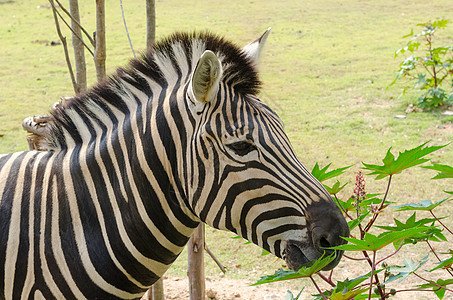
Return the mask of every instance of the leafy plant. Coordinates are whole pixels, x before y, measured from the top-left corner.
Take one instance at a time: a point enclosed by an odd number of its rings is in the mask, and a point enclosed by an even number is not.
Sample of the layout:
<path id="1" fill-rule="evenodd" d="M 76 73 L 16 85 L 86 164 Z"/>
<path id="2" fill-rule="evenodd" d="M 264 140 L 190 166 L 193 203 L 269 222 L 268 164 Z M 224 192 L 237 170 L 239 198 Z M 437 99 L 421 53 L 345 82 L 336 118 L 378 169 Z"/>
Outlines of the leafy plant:
<path id="1" fill-rule="evenodd" d="M 335 179 L 336 181 L 330 191 L 347 219 L 352 235 L 344 238 L 349 243 L 329 249 L 345 250 L 344 258 L 362 262 L 367 273 L 356 278 L 334 281 L 333 270 L 327 276 L 319 271 L 332 260 L 331 256 L 323 257 L 314 263 L 304 266 L 299 271 L 280 270 L 271 275 L 262 277 L 256 284 L 260 284 L 284 280 L 309 278 L 319 292 L 313 299 L 386 299 L 399 293 L 419 291 L 429 291 L 442 300 L 447 291 L 453 293 L 453 249 L 440 253 L 432 243 L 448 243 L 453 235 L 453 231 L 445 224 L 446 217 L 439 217 L 434 211 L 452 199 L 447 198 L 434 202 L 427 200 L 399 205 L 393 205 L 388 199 L 392 177 L 408 169 L 429 162 L 428 155 L 448 145 L 429 146 L 425 143 L 412 149 L 400 152 L 396 158 L 389 148 L 381 164 L 362 163 L 365 174 L 358 172 L 353 195 L 345 200 L 340 199 L 336 193 L 344 187 L 336 177 L 343 174 L 350 166 L 329 171 L 330 164 L 323 168 L 316 164 L 311 173 L 320 180 Z M 406 220 L 394 219 L 395 225 L 375 225 L 382 211 L 391 209 L 398 211 L 414 211 Z M 428 249 L 429 254 L 419 260 L 409 259 L 402 254 L 401 248 L 413 247 L 416 243 L 424 243 Z M 365 176 L 372 176 L 377 180 L 388 178 L 384 193 L 367 194 L 365 190 Z M 450 165 L 434 164 L 423 168 L 440 172 L 433 179 L 453 178 Z M 418 278 L 420 282 L 408 289 L 402 289 L 399 283 L 410 276 Z M 401 259 L 401 265 L 387 265 L 387 259 L 393 256 Z M 322 291 L 316 280 L 320 279 L 329 284 L 332 289 Z M 435 267 L 428 270 L 422 269 L 430 259 L 436 259 Z M 299 299 L 300 293 L 296 298 L 288 290 L 287 299 Z M 432 217 L 417 218 L 417 214 L 430 214 Z M 384 248 L 388 249 L 382 254 Z M 443 272 L 442 277 L 438 272 Z"/>
<path id="2" fill-rule="evenodd" d="M 423 109 L 432 109 L 440 106 L 451 105 L 453 102 L 453 92 L 452 90 L 453 80 L 447 80 L 453 78 L 453 46 L 434 46 L 434 35 L 440 29 L 447 27 L 449 20 L 442 19 L 437 21 L 417 24 L 422 30 L 416 35 L 412 29 L 410 34 L 403 36 L 410 39 L 406 46 L 400 49 L 395 52 L 395 58 L 408 52 L 411 54 L 401 62 L 399 69 L 394 80 L 390 85 L 393 85 L 397 81 L 404 78 L 408 79 L 414 83 L 414 89 L 419 90 L 421 94 L 417 102 L 417 106 Z M 403 92 L 403 94 L 407 91 L 407 87 Z M 444 83 L 444 88 L 441 87 Z"/>

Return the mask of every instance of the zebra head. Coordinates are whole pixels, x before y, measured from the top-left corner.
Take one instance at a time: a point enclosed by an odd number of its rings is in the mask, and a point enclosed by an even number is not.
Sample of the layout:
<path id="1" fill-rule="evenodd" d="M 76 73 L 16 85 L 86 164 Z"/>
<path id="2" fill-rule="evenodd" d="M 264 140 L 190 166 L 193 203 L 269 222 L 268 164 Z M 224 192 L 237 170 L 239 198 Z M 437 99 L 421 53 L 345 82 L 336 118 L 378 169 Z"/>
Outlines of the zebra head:
<path id="1" fill-rule="evenodd" d="M 303 264 L 321 258 L 326 248 L 345 243 L 341 237 L 349 236 L 349 228 L 340 210 L 322 184 L 310 174 L 298 159 L 284 130 L 283 123 L 276 113 L 257 98 L 258 85 L 256 68 L 259 55 L 270 30 L 259 39 L 236 52 L 230 49 L 228 53 L 213 46 L 203 51 L 192 73 L 186 92 L 186 100 L 195 125 L 191 142 L 186 152 L 189 169 L 187 174 L 189 202 L 192 210 L 202 221 L 215 228 L 232 231 L 281 258 L 285 260 L 290 268 L 297 269 Z M 342 253 L 338 252 L 334 261 L 324 268 L 331 269 L 339 263 Z"/>

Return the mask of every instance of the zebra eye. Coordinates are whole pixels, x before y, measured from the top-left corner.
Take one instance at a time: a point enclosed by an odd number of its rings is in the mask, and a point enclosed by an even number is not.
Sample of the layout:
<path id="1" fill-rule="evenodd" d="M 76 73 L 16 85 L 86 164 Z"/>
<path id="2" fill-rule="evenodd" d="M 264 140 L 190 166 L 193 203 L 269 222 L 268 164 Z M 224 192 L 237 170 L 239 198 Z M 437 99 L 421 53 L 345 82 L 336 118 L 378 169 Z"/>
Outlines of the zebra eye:
<path id="1" fill-rule="evenodd" d="M 240 156 L 244 156 L 251 152 L 251 151 L 256 150 L 256 146 L 246 141 L 241 141 L 231 144 L 227 145 L 227 147 L 228 147 L 232 150 L 238 155 Z"/>

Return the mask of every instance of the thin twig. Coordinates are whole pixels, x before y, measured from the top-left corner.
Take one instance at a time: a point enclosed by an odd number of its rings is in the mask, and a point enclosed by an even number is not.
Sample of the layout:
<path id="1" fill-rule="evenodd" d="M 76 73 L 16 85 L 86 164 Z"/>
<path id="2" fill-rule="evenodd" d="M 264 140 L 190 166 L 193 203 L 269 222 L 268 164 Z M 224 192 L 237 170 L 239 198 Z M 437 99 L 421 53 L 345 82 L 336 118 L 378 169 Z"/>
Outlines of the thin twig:
<path id="1" fill-rule="evenodd" d="M 77 38 L 77 39 L 81 41 L 81 42 L 85 47 L 91 54 L 93 57 L 94 55 L 94 54 L 90 48 L 86 44 L 79 35 L 76 34 L 72 28 L 66 21 L 60 13 L 56 9 L 54 3 L 50 1 L 53 1 L 54 0 L 49 0 L 49 2 L 51 2 L 52 7 L 54 10 L 54 11 L 60 18 L 70 30 Z"/>
<path id="2" fill-rule="evenodd" d="M 95 43 L 92 37 L 91 36 L 77 20 L 71 15 L 69 11 L 67 11 L 64 7 L 59 1 L 60 0 L 55 0 L 56 2 L 65 13 L 70 17 L 72 21 L 76 23 L 78 27 L 82 30 L 85 35 L 86 35 L 93 47 L 95 46 Z"/>
<path id="3" fill-rule="evenodd" d="M 440 285 L 430 280 L 426 279 L 414 272 L 413 274 L 419 278 L 425 281 L 430 283 L 431 284 L 443 289 L 447 290 L 448 291 L 453 292 L 453 290 L 449 289 L 446 287 Z"/>
<path id="4" fill-rule="evenodd" d="M 368 260 L 369 259 L 365 257 L 363 258 L 354 258 L 347 255 L 343 254 L 343 256 L 351 260 L 360 261 L 364 260 Z"/>
<path id="5" fill-rule="evenodd" d="M 123 20 L 124 25 L 129 42 L 134 58 L 136 58 L 135 52 L 133 48 L 130 36 L 128 30 L 127 26 L 124 12 L 122 2 L 122 0 L 120 0 L 120 4 Z"/>
<path id="6" fill-rule="evenodd" d="M 330 272 L 329 277 L 328 276 L 329 281 L 333 281 L 332 280 L 334 270 L 333 268 Z"/>
<path id="7" fill-rule="evenodd" d="M 78 91 L 78 87 L 73 71 L 71 63 L 69 56 L 66 40 L 66 38 L 62 35 L 60 27 L 58 20 L 57 13 L 53 0 L 49 0 L 50 4 L 51 4 L 54 18 L 56 27 L 57 33 L 62 43 L 64 50 L 66 61 L 69 71 L 71 79 L 75 93 L 79 92 Z"/>
<path id="8" fill-rule="evenodd" d="M 435 256 L 438 260 L 440 262 L 442 261 L 435 251 L 434 249 L 429 242 L 429 240 L 425 240 L 431 250 L 431 251 Z M 452 276 L 453 276 L 453 272 L 450 269 L 452 268 L 446 268 L 445 270 Z"/>
<path id="9" fill-rule="evenodd" d="M 220 262 L 208 247 L 205 241 L 204 248 L 205 250 L 210 256 L 218 266 L 224 274 L 225 272 L 226 274 L 226 270 L 222 263 Z"/>
<path id="10" fill-rule="evenodd" d="M 384 296 L 385 298 L 389 296 L 390 295 L 391 295 L 401 292 L 420 292 L 424 291 L 429 292 L 433 292 L 433 290 L 431 289 L 406 289 L 402 290 L 398 290 L 391 292 L 385 294 Z"/>
<path id="11" fill-rule="evenodd" d="M 342 206 L 337 197 L 335 193 L 334 195 L 334 199 L 335 198 L 337 204 L 343 212 L 350 220 L 354 220 L 354 218 L 352 218 Z M 361 234 L 361 238 L 363 238 L 364 234 L 363 228 L 362 227 L 360 223 L 357 225 L 359 229 Z M 350 232 L 350 237 L 355 238 L 351 233 Z"/>
<path id="12" fill-rule="evenodd" d="M 391 183 L 392 175 L 389 175 L 389 179 L 385 194 L 377 210 L 378 212 L 382 210 L 384 206 L 386 199 L 388 195 L 389 190 Z M 373 216 L 373 217 L 366 226 L 364 230 L 366 232 L 368 232 L 374 223 L 377 218 L 379 214 L 377 213 L 376 212 Z"/>
<path id="13" fill-rule="evenodd" d="M 379 278 L 377 274 L 374 274 L 375 280 L 377 283 L 376 285 L 380 295 L 382 299 L 383 299 L 384 292 L 380 284 Z M 366 251 L 362 251 L 363 255 L 365 256 L 366 260 L 369 264 L 372 269 L 374 268 L 374 264 Z M 370 278 L 372 279 L 372 275 Z"/>
<path id="14" fill-rule="evenodd" d="M 370 300 L 371 298 L 372 293 L 373 277 L 375 269 L 375 263 L 376 255 L 376 251 L 373 251 L 373 257 L 371 273 L 370 278 L 370 284 L 369 297 L 368 299 Z M 378 280 L 377 282 L 379 282 Z"/>
<path id="15" fill-rule="evenodd" d="M 428 68 L 425 64 L 421 64 L 432 78 L 434 75 L 432 74 L 430 69 L 428 69 Z"/>
<path id="16" fill-rule="evenodd" d="M 330 279 L 332 278 L 328 278 L 321 273 L 320 272 L 316 273 L 319 277 L 320 277 L 326 282 L 333 287 L 335 287 L 336 286 L 334 282 Z"/>
<path id="17" fill-rule="evenodd" d="M 342 211 L 349 219 L 354 220 L 348 213 L 346 210 L 347 209 L 344 209 L 339 201 L 339 200 L 336 195 L 337 194 L 334 194 L 334 198 L 335 198 L 337 204 Z"/>
<path id="18" fill-rule="evenodd" d="M 451 234 L 453 235 L 453 232 L 446 226 L 440 221 L 441 220 L 437 218 L 434 214 L 432 210 L 430 210 L 430 212 L 437 221 Z"/>
<path id="19" fill-rule="evenodd" d="M 399 252 L 403 245 L 402 243 L 397 250 L 391 254 L 383 258 L 376 263 L 376 265 L 378 265 L 385 260 L 389 258 Z"/>
<path id="20" fill-rule="evenodd" d="M 315 281 L 311 275 L 310 278 L 318 291 L 324 300 L 327 300 L 326 296 L 323 293 Z"/>
<path id="21" fill-rule="evenodd" d="M 453 70 L 446 71 L 446 74 L 439 79 L 439 82 L 441 82 L 447 77 L 451 74 L 453 73 Z M 439 70 L 440 73 L 442 71 L 447 68 L 441 68 L 443 69 Z"/>

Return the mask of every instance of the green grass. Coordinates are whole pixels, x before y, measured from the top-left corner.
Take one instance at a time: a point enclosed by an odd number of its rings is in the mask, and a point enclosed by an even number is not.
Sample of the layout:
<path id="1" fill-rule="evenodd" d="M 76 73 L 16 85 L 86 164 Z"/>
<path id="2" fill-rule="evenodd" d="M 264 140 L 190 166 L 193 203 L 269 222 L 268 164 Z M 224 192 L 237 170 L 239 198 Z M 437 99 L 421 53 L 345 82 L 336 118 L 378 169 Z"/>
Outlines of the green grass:
<path id="1" fill-rule="evenodd" d="M 403 87 L 396 85 L 386 91 L 397 70 L 399 61 L 393 59 L 393 52 L 407 42 L 401 38 L 419 23 L 438 18 L 449 18 L 453 7 L 452 0 L 430 1 L 353 0 L 337 1 L 318 0 L 258 1 L 157 1 L 157 38 L 175 31 L 209 29 L 243 45 L 255 39 L 271 25 L 272 31 L 261 61 L 261 74 L 264 85 L 261 98 L 279 113 L 285 124 L 287 132 L 302 162 L 310 169 L 318 161 L 322 166 L 332 161 L 334 168 L 354 164 L 343 178 L 351 182 L 345 193 L 351 193 L 354 175 L 360 166 L 360 162 L 377 163 L 391 146 L 397 151 L 411 148 L 428 140 L 437 145 L 453 142 L 452 119 L 441 119 L 438 112 L 410 114 L 406 119 L 398 120 L 393 116 L 403 113 L 408 102 L 415 101 L 417 95 L 411 93 L 397 101 Z M 21 128 L 22 119 L 33 114 L 45 114 L 59 97 L 73 94 L 61 46 L 47 46 L 40 41 L 58 41 L 51 12 L 45 0 L 37 2 L 19 0 L 11 2 L 0 0 L 0 136 L 0 153 L 27 149 L 26 135 Z M 208 244 L 229 268 L 229 276 L 244 278 L 257 278 L 266 270 L 279 267 L 270 256 L 261 259 L 259 249 L 252 245 L 246 246 L 224 234 L 208 230 Z M 426 181 L 434 172 L 414 169 L 396 177 L 391 196 L 392 201 L 410 202 L 426 199 L 438 200 L 442 195 L 441 190 L 451 188 L 451 181 Z M 126 63 L 132 56 L 122 22 L 119 4 L 114 1 L 107 3 L 107 64 L 109 72 Z M 141 51 L 145 45 L 144 0 L 124 2 L 129 31 L 136 51 Z M 94 31 L 94 1 L 80 1 L 82 20 L 89 32 Z M 431 156 L 436 162 L 452 164 L 453 159 L 452 145 Z M 440 32 L 439 37 L 447 43 L 453 41 L 453 25 Z M 185 275 L 184 254 L 169 273 Z M 206 273 L 217 277 L 219 271 L 209 261 Z M 375 191 L 382 182 L 367 181 L 369 191 Z M 96 80 L 91 63 L 89 67 L 91 85 Z M 391 222 L 390 214 L 383 219 Z M 451 216 L 452 207 L 446 210 Z"/>

